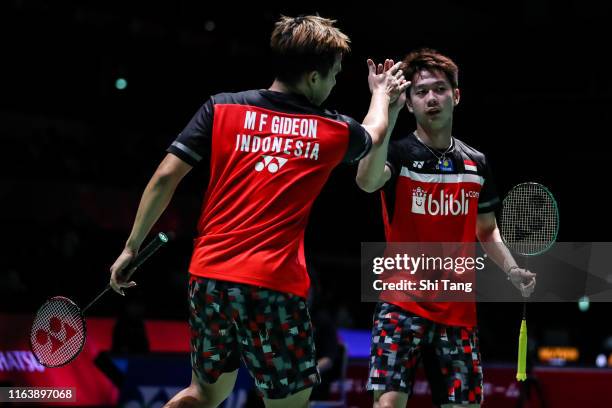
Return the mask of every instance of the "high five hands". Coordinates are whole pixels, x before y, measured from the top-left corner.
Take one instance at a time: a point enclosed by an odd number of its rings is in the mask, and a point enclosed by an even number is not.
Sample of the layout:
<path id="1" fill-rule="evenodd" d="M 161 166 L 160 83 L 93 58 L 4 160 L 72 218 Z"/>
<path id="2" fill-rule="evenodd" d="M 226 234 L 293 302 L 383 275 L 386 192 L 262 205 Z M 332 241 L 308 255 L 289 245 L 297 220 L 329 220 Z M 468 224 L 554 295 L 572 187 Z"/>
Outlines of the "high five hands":
<path id="1" fill-rule="evenodd" d="M 401 107 L 405 102 L 405 92 L 411 83 L 406 80 L 400 67 L 401 62 L 395 63 L 390 59 L 386 59 L 384 63 L 376 65 L 372 59 L 368 59 L 367 63 L 369 71 L 368 80 L 369 88 L 371 93 L 379 92 L 383 92 L 389 96 L 389 102 L 392 107 Z"/>

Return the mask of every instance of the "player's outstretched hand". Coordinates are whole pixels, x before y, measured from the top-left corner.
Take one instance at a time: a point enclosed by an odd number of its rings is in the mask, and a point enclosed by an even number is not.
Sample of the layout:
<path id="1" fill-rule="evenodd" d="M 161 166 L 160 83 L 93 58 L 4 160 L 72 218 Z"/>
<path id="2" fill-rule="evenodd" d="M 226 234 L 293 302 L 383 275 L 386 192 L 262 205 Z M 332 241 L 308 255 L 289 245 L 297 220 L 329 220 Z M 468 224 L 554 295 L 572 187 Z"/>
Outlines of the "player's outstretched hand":
<path id="1" fill-rule="evenodd" d="M 389 98 L 390 105 L 394 105 L 405 91 L 410 85 L 410 82 L 405 79 L 402 71 L 400 68 L 401 62 L 395 63 L 390 59 L 386 59 L 384 63 L 376 65 L 372 59 L 368 59 L 367 63 L 369 71 L 368 78 L 369 89 L 372 93 L 379 92 L 384 92 Z"/>

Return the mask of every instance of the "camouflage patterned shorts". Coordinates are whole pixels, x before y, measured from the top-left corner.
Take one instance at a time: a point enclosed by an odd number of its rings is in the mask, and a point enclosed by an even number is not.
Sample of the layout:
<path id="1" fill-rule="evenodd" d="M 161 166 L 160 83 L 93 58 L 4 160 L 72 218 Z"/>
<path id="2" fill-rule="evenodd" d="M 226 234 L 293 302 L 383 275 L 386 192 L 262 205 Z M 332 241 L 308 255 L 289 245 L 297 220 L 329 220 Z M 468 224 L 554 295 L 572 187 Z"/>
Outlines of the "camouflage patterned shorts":
<path id="1" fill-rule="evenodd" d="M 314 341 L 310 316 L 304 299 L 295 295 L 250 285 L 191 276 L 189 287 L 191 346 L 191 359 L 194 372 L 203 383 L 214 383 L 222 373 L 230 372 L 238 369 L 241 357 L 254 379 L 260 396 L 270 399 L 284 398 L 319 383 L 320 379 L 316 366 Z"/>
<path id="2" fill-rule="evenodd" d="M 434 404 L 474 404 L 482 402 L 483 376 L 476 328 L 457 327 L 440 324 L 414 314 L 395 305 L 386 303 L 380 303 L 376 305 L 372 335 L 370 369 L 367 389 L 375 391 L 398 391 L 411 394 L 418 362 L 423 359 L 425 372 L 430 385 Z"/>

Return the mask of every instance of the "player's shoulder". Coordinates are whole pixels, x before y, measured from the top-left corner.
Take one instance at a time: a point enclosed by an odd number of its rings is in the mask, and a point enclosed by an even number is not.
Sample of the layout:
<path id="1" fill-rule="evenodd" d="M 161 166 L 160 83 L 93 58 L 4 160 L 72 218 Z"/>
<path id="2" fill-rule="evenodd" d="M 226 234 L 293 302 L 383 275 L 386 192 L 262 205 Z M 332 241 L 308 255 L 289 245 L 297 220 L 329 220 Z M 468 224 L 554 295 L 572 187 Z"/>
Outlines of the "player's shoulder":
<path id="1" fill-rule="evenodd" d="M 263 100 L 260 90 L 245 90 L 247 91 L 235 92 L 229 92 L 219 93 L 211 96 L 211 100 L 213 104 L 238 104 L 242 105 L 255 104 Z"/>
<path id="2" fill-rule="evenodd" d="M 257 89 L 231 93 L 220 93 L 212 96 L 211 100 L 214 105 L 225 104 L 232 104 L 254 106 L 282 113 L 302 115 L 313 115 L 344 122 L 348 122 L 354 120 L 346 115 L 342 115 L 335 111 L 324 109 L 311 103 L 305 96 L 289 93 L 273 91 L 266 89 Z"/>
<path id="3" fill-rule="evenodd" d="M 409 133 L 403 133 L 396 136 L 395 134 L 389 142 L 389 149 L 394 150 L 401 151 L 404 155 L 412 157 L 413 156 L 418 156 L 427 149 L 423 145 L 419 143 L 414 134 L 414 132 Z"/>
<path id="4" fill-rule="evenodd" d="M 457 150 L 463 155 L 465 159 L 471 160 L 481 165 L 486 165 L 486 157 L 484 153 L 469 145 L 463 141 L 457 138 L 454 138 L 456 145 Z"/>

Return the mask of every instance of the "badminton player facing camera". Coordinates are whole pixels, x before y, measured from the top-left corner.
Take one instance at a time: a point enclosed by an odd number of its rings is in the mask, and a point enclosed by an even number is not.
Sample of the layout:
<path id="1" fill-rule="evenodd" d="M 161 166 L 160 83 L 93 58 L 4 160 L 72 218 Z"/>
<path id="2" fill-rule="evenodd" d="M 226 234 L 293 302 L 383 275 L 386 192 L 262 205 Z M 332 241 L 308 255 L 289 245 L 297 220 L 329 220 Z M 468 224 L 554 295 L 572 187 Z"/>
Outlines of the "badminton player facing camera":
<path id="1" fill-rule="evenodd" d="M 409 54 L 400 66 L 411 85 L 407 93 L 390 106 L 389 130 L 383 143 L 372 147 L 371 153 L 359 164 L 357 183 L 364 191 L 373 192 L 382 189 L 383 212 L 387 242 L 473 242 L 476 236 L 490 257 L 505 271 L 512 283 L 527 297 L 535 287 L 535 274 L 519 267 L 502 242 L 494 213 L 500 203 L 496 193 L 486 157 L 480 152 L 452 136 L 453 111 L 459 102 L 458 68 L 451 59 L 433 50 L 423 49 Z M 482 400 L 482 370 L 479 353 L 475 302 L 410 302 L 378 302 L 375 312 L 372 338 L 370 372 L 368 390 L 374 390 L 374 407 L 405 407 L 411 392 L 418 363 L 422 358 L 432 391 L 433 402 L 443 407 L 462 406 L 479 406 Z M 399 113 L 404 105 L 415 116 L 417 128 L 413 133 L 389 142 L 389 137 Z M 443 203 L 427 205 L 428 196 L 430 200 L 453 199 L 455 204 L 447 206 L 454 211 L 443 210 Z M 461 196 L 467 191 L 471 192 L 465 205 Z M 460 211 L 456 210 L 459 202 L 466 206 Z M 416 197 L 419 206 L 412 205 Z"/>
<path id="2" fill-rule="evenodd" d="M 304 231 L 312 204 L 335 166 L 360 160 L 375 146 L 382 143 L 388 127 L 388 108 L 408 86 L 398 66 L 388 60 L 378 73 L 374 61 L 368 60 L 368 82 L 372 94 L 369 110 L 362 124 L 346 116 L 320 108 L 336 83 L 343 56 L 349 51 L 349 38 L 333 25 L 334 21 L 315 16 L 283 17 L 276 24 L 270 41 L 275 57 L 276 78 L 269 89 L 215 95 L 208 99 L 168 149 L 167 154 L 144 191 L 132 230 L 124 250 L 111 268 L 111 285 L 119 293 L 135 284 L 126 280 L 121 271 L 136 254 L 145 237 L 169 202 L 179 182 L 194 165 L 210 165 L 210 178 L 205 195 L 189 270 L 191 276 L 189 286 L 192 377 L 191 385 L 173 397 L 168 406 L 190 403 L 203 407 L 216 407 L 232 392 L 240 359 L 244 360 L 266 405 L 270 407 L 305 407 L 313 385 L 319 382 L 311 323 L 305 300 L 310 283 L 304 258 Z"/>

